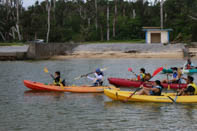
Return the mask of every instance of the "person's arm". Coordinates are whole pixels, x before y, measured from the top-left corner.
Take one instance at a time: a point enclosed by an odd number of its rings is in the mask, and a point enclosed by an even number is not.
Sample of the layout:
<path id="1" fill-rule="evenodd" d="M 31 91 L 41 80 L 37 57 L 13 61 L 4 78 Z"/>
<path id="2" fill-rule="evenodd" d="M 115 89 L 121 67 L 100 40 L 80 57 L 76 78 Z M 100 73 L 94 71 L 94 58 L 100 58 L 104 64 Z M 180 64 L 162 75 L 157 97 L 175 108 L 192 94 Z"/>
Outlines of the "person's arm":
<path id="1" fill-rule="evenodd" d="M 102 75 L 98 75 L 96 72 L 95 75 L 96 79 L 103 79 L 103 76 Z"/>
<path id="2" fill-rule="evenodd" d="M 94 80 L 96 79 L 89 76 L 87 76 L 87 78 L 93 81 Z"/>
<path id="3" fill-rule="evenodd" d="M 191 65 L 192 69 L 194 66 L 194 64 L 192 62 Z"/>
<path id="4" fill-rule="evenodd" d="M 187 78 L 183 77 L 180 78 L 184 80 L 187 82 Z"/>

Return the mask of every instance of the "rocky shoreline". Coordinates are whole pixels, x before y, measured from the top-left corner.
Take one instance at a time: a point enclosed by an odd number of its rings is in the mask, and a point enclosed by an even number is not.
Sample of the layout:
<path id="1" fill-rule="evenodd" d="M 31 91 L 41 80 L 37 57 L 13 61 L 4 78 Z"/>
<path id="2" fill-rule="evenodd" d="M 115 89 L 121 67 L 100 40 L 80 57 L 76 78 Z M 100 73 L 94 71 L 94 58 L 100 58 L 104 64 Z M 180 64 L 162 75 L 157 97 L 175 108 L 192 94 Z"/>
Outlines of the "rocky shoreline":
<path id="1" fill-rule="evenodd" d="M 80 45 L 73 49 L 74 50 L 70 53 L 67 53 L 67 55 L 60 55 L 51 57 L 51 59 L 59 59 L 78 58 L 183 58 L 184 56 L 184 52 L 185 48 L 183 44 L 174 44 L 170 45 L 156 44 L 127 44 L 122 43 L 118 44 L 94 44 Z"/>
<path id="2" fill-rule="evenodd" d="M 191 54 L 189 49 L 183 44 L 166 44 L 168 45 L 160 44 L 149 44 L 139 43 L 133 44 L 123 43 L 109 44 L 105 43 L 99 44 L 74 44 L 56 43 L 52 43 L 50 44 L 32 44 L 23 46 L 19 48 L 18 46 L 4 47 L 0 47 L 0 60 L 17 60 L 36 59 L 43 60 L 41 59 L 46 59 L 61 60 L 65 59 L 84 58 L 170 58 L 175 59 L 179 58 L 181 59 Z M 192 50 L 193 52 L 197 52 L 197 48 L 193 48 Z M 192 58 L 197 58 L 194 54 Z"/>

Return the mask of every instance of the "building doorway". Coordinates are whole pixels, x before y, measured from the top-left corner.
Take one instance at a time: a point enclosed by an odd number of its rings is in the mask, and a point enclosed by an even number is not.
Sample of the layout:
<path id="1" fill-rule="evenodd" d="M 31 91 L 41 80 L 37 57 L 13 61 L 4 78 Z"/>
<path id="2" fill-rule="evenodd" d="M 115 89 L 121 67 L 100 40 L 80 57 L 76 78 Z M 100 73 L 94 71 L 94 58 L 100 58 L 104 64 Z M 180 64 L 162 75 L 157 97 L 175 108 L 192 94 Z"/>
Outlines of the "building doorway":
<path id="1" fill-rule="evenodd" d="M 161 43 L 161 33 L 151 33 L 151 43 Z"/>

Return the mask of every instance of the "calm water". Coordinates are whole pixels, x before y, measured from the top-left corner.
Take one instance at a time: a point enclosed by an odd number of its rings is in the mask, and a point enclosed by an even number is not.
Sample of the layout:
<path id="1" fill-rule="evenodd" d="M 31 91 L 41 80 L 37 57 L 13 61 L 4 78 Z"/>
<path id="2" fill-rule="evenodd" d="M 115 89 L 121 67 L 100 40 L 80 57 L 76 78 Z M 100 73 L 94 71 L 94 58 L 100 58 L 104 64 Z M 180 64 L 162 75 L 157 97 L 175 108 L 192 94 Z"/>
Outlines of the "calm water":
<path id="1" fill-rule="evenodd" d="M 132 67 L 135 72 L 139 72 L 140 67 L 145 67 L 151 74 L 156 68 L 166 64 L 167 67 L 174 66 L 180 66 L 184 64 L 184 60 L 164 59 L 87 59 L 78 59 L 74 60 L 54 61 L 39 61 L 33 62 L 29 61 L 7 62 L 0 62 L 0 111 L 0 131 L 37 131 L 74 130 L 111 130 L 115 131 L 124 130 L 151 130 L 197 130 L 197 104 L 174 104 L 152 103 L 125 103 L 112 101 L 103 94 L 83 94 L 75 93 L 33 92 L 29 90 L 24 86 L 22 81 L 25 79 L 47 83 L 52 81 L 48 74 L 43 73 L 43 68 L 47 67 L 51 73 L 59 69 L 62 73 L 62 77 L 64 77 L 70 85 L 74 84 L 78 85 L 87 84 L 91 84 L 91 82 L 84 78 L 76 81 L 72 80 L 79 75 L 93 71 L 98 67 L 109 67 L 105 72 L 106 78 L 111 76 L 129 78 L 134 77 L 131 73 L 127 71 L 128 67 Z M 166 75 L 159 74 L 152 79 L 161 79 L 166 78 Z M 196 82 L 197 84 L 197 76 L 194 75 Z M 197 65 L 197 60 L 192 62 Z M 106 86 L 108 84 L 106 80 L 105 82 Z"/>

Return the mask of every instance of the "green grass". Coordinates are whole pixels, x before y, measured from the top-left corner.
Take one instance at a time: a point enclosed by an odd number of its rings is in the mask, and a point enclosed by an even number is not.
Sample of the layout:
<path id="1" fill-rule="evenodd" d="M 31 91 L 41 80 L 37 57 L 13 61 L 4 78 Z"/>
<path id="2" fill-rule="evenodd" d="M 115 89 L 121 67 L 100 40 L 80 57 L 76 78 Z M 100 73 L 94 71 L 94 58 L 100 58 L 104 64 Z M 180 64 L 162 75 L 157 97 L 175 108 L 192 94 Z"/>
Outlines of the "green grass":
<path id="1" fill-rule="evenodd" d="M 0 46 L 22 46 L 26 44 L 23 43 L 11 42 L 13 43 L 0 43 Z"/>

